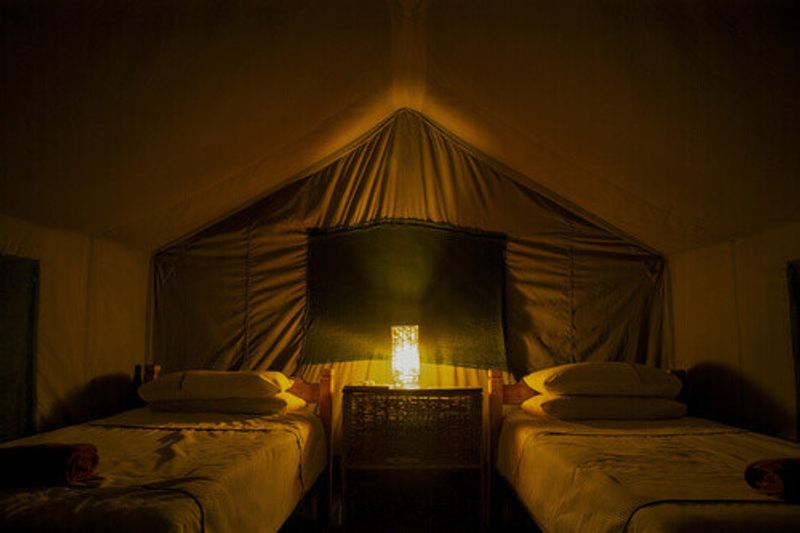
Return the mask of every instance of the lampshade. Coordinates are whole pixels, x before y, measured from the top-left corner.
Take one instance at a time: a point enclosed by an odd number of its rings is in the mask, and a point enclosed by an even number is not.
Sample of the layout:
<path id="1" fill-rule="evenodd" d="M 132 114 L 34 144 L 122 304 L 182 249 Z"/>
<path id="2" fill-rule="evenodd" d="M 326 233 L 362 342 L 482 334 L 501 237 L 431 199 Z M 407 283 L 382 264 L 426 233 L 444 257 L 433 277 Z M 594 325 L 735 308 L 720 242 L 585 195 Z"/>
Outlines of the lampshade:
<path id="1" fill-rule="evenodd" d="M 391 328 L 392 350 L 392 364 L 393 376 L 395 383 L 404 387 L 416 387 L 419 383 L 420 366 L 419 345 L 419 325 L 393 325 Z"/>

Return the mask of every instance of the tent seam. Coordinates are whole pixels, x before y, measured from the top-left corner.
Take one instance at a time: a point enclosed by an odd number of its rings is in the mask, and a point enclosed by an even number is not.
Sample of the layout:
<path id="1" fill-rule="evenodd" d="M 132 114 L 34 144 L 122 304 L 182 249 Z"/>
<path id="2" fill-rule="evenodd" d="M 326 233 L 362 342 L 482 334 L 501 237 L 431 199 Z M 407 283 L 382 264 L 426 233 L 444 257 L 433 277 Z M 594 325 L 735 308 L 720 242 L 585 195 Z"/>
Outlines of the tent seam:
<path id="1" fill-rule="evenodd" d="M 83 326 L 84 334 L 83 345 L 84 355 L 89 354 L 90 344 L 91 299 L 92 297 L 91 292 L 92 288 L 91 286 L 93 278 L 93 257 L 95 245 L 95 239 L 89 239 L 87 254 L 87 268 L 85 293 L 84 312 L 84 322 Z M 91 371 L 84 364 L 83 372 Z"/>
<path id="2" fill-rule="evenodd" d="M 241 351 L 239 368 L 241 369 L 249 354 L 249 340 L 250 306 L 250 291 L 251 273 L 250 271 L 251 257 L 252 233 L 253 225 L 251 222 L 247 227 L 246 240 L 246 250 L 244 276 L 245 276 L 244 291 L 244 335 L 242 351 Z"/>
<path id="3" fill-rule="evenodd" d="M 569 271 L 569 280 L 570 316 L 570 330 L 571 352 L 571 362 L 573 363 L 577 361 L 575 333 L 575 307 L 574 290 L 575 286 L 574 277 L 574 248 L 573 244 L 574 240 L 574 225 L 570 220 L 569 225 L 570 230 L 569 243 L 569 256 L 570 260 Z"/>
<path id="4" fill-rule="evenodd" d="M 730 240 L 731 250 L 731 262 L 733 282 L 733 292 L 736 321 L 736 332 L 738 364 L 737 383 L 736 397 L 737 401 L 736 406 L 737 418 L 741 420 L 742 400 L 742 394 L 743 354 L 741 324 L 741 318 L 737 269 L 736 248 L 736 239 Z"/>

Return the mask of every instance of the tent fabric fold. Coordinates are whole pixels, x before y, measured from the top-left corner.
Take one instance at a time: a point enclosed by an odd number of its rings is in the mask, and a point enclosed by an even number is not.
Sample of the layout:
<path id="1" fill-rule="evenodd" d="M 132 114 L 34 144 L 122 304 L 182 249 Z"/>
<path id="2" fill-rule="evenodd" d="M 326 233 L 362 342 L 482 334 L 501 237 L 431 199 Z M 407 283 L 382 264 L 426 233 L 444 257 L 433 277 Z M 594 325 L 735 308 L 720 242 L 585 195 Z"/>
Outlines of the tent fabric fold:
<path id="1" fill-rule="evenodd" d="M 508 368 L 517 375 L 561 363 L 590 360 L 620 360 L 662 365 L 662 311 L 664 300 L 664 258 L 557 203 L 463 143 L 415 111 L 398 110 L 327 165 L 190 236 L 163 249 L 155 255 L 153 357 L 168 370 L 195 368 L 293 370 L 301 359 L 305 330 L 308 231 L 355 227 L 382 220 L 415 220 L 506 235 L 505 304 Z"/>

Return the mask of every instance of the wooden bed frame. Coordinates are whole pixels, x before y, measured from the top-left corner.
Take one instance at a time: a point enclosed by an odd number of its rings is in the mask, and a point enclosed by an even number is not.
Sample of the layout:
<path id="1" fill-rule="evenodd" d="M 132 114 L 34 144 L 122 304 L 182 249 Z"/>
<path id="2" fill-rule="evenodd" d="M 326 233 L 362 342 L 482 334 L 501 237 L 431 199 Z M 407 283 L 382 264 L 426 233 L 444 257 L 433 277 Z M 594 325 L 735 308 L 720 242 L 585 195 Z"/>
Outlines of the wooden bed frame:
<path id="1" fill-rule="evenodd" d="M 304 399 L 309 403 L 315 403 L 318 407 L 318 415 L 321 419 L 326 435 L 327 444 L 329 448 L 332 435 L 332 370 L 328 368 L 321 370 L 320 381 L 317 383 L 311 383 L 299 376 L 292 377 L 295 384 L 287 391 Z"/>
<path id="2" fill-rule="evenodd" d="M 493 465 L 496 459 L 497 448 L 503 420 L 503 405 L 518 405 L 537 393 L 526 385 L 524 381 L 519 381 L 513 384 L 504 384 L 502 380 L 502 375 L 500 371 L 496 370 L 490 370 L 488 386 L 489 404 L 490 456 Z"/>
<path id="3" fill-rule="evenodd" d="M 332 395 L 333 387 L 331 369 L 322 369 L 318 383 L 312 383 L 299 376 L 292 376 L 293 384 L 287 391 L 311 403 L 316 404 L 316 410 L 326 435 L 320 437 L 325 439 L 328 452 L 327 463 L 330 472 L 330 445 L 332 422 Z M 300 526 L 295 529 L 286 529 L 290 531 L 302 531 L 306 530 L 323 531 L 328 522 L 328 502 L 330 491 L 330 475 L 323 472 L 313 486 L 304 488 L 308 489 L 303 497 L 298 502 L 288 520 L 292 520 L 304 505 L 308 504 L 316 511 L 317 505 L 321 506 L 321 510 L 314 513 L 314 518 L 320 522 L 307 526 L 304 516 L 299 522 Z M 135 491 L 150 490 L 180 493 L 194 501 L 200 511 L 200 518 L 204 521 L 204 513 L 202 503 L 188 491 L 167 485 L 162 488 L 155 482 L 153 485 L 130 485 Z M 60 512 L 65 510 L 64 506 L 72 506 L 71 500 L 68 498 L 63 501 L 54 501 L 55 508 Z M 126 497 L 121 487 L 119 492 L 113 492 L 110 497 Z M 0 530 L 4 530 L 7 516 L 0 516 Z M 53 525 L 49 519 L 41 523 L 35 522 L 41 526 Z M 108 509 L 109 517 L 114 517 L 113 507 Z M 201 530 L 205 527 L 201 521 Z M 89 490 L 81 487 L 80 491 Z"/>
<path id="4" fill-rule="evenodd" d="M 504 405 L 518 405 L 538 394 L 523 381 L 519 381 L 513 384 L 504 384 L 501 372 L 490 369 L 488 387 L 488 409 L 491 455 L 492 465 L 496 464 L 499 440 L 504 418 L 503 409 Z M 503 496 L 492 500 L 496 505 L 493 509 L 495 519 L 500 520 L 500 516 L 506 516 L 509 508 L 500 509 L 500 505 L 513 505 L 516 516 L 523 515 L 534 523 L 523 528 L 537 527 L 541 532 L 546 530 L 539 521 L 526 507 L 519 498 L 514 488 L 501 476 L 495 471 L 493 477 L 495 484 L 492 489 Z M 671 369 L 671 373 L 681 380 L 683 386 L 677 399 L 684 399 L 687 388 L 687 371 L 683 369 Z M 696 503 L 704 504 L 713 503 L 745 503 L 749 501 L 723 498 L 718 500 L 710 499 L 696 499 Z M 658 503 L 686 503 L 694 500 L 664 500 L 654 499 Z M 753 499 L 754 504 L 759 503 L 766 504 L 787 502 L 765 502 Z M 640 509 L 648 504 L 635 508 L 629 519 Z M 505 522 L 499 521 L 499 527 L 508 528 Z M 686 522 L 691 526 L 695 526 L 695 522 L 690 520 Z M 513 524 L 513 531 L 523 530 Z"/>
<path id="5" fill-rule="evenodd" d="M 333 487 L 333 441 L 332 414 L 333 374 L 332 369 L 326 367 L 321 371 L 319 383 L 308 382 L 300 376 L 293 376 L 294 385 L 287 391 L 302 398 L 309 403 L 315 403 L 325 432 L 327 452 L 327 473 L 322 474 L 321 479 L 307 496 L 322 504 L 319 508 L 313 503 L 314 513 L 321 522 L 321 526 L 325 526 L 330 522 L 331 518 Z M 302 501 L 298 505 L 298 509 L 303 505 Z"/>

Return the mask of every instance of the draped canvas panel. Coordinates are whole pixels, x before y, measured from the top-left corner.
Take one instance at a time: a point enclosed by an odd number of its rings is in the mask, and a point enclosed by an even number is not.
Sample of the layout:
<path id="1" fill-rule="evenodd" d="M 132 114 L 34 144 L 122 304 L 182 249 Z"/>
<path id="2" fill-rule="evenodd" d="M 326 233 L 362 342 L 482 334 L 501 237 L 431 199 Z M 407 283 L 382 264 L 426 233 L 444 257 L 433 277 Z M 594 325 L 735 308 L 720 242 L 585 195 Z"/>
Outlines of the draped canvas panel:
<path id="1" fill-rule="evenodd" d="M 560 363 L 587 360 L 625 360 L 660 365 L 663 293 L 663 258 L 557 203 L 522 177 L 483 156 L 413 111 L 401 110 L 349 147 L 302 178 L 197 233 L 161 250 L 155 258 L 154 358 L 168 370 L 183 368 L 275 368 L 293 371 L 301 357 L 305 331 L 308 230 L 354 227 L 377 221 L 410 219 L 506 235 L 506 301 L 508 367 L 517 374 Z"/>

